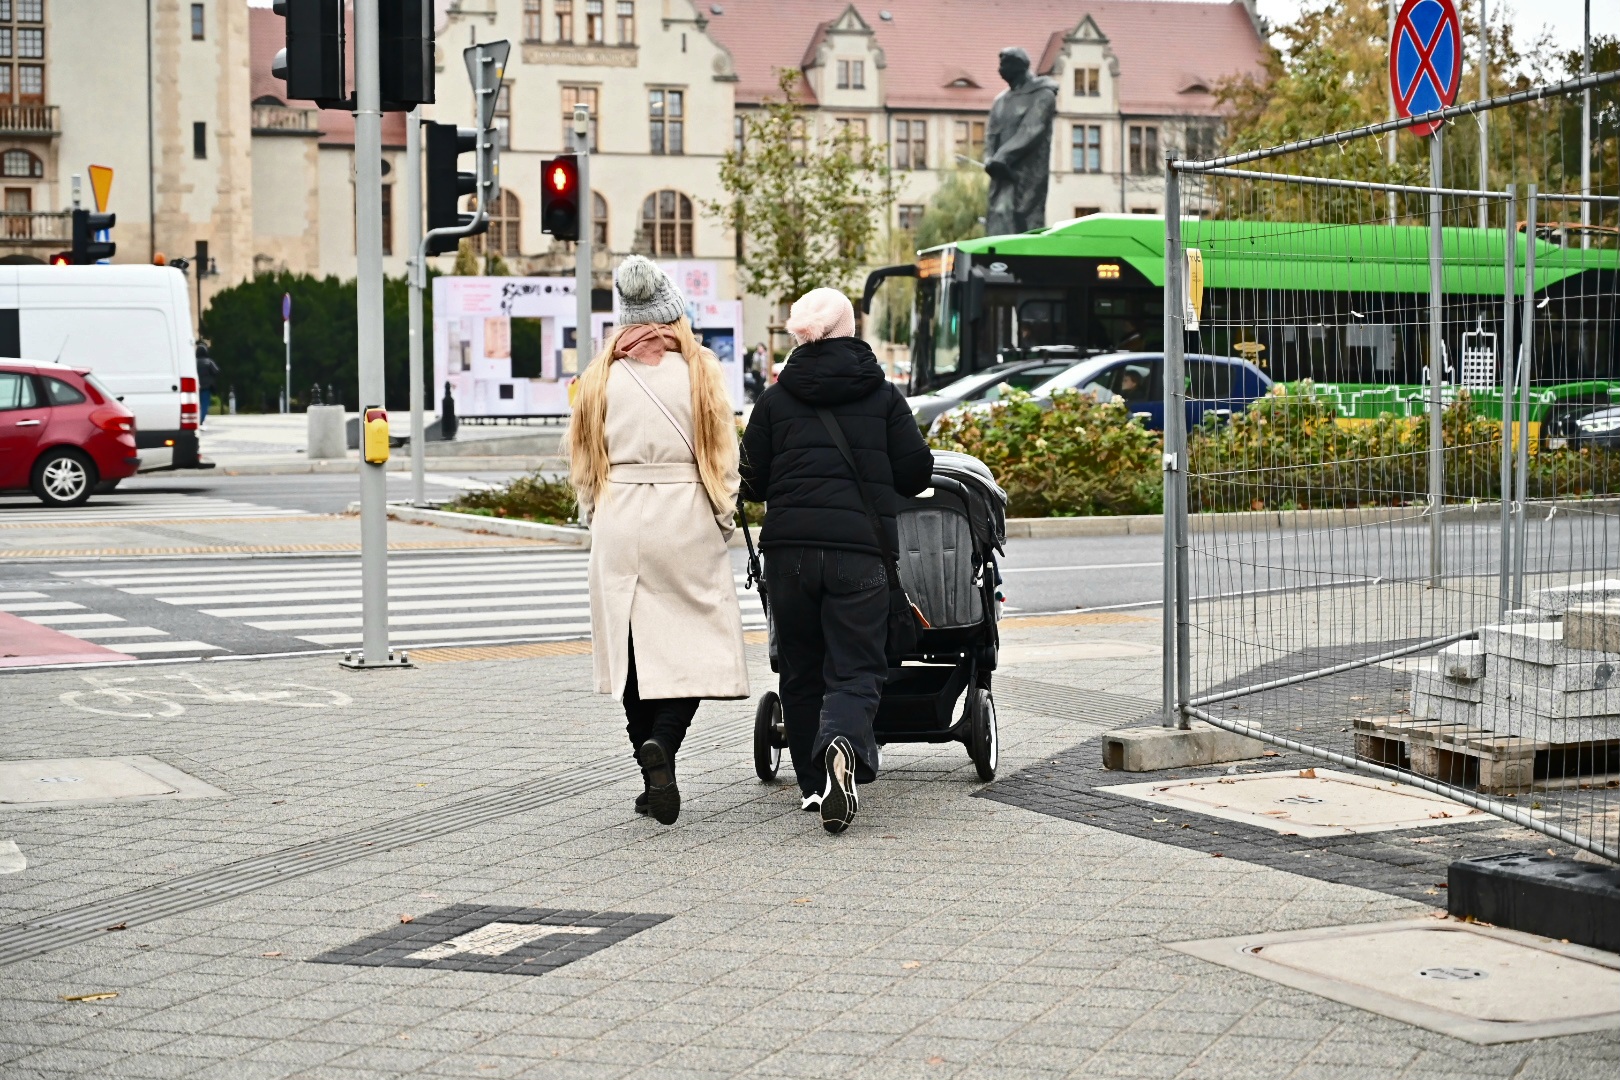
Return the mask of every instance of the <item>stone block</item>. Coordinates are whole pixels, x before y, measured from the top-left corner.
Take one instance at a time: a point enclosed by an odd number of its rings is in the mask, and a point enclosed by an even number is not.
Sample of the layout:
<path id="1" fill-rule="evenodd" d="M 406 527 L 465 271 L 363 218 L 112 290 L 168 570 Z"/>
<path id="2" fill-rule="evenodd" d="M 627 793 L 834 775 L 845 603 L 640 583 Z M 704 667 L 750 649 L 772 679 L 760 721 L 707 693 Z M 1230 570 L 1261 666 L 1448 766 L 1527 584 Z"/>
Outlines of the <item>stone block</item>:
<path id="1" fill-rule="evenodd" d="M 1545 617 L 1563 615 L 1573 607 L 1606 602 L 1620 602 L 1620 580 L 1607 579 L 1537 590 L 1532 596 L 1532 606 Z"/>
<path id="2" fill-rule="evenodd" d="M 1439 652 L 1439 672 L 1448 679 L 1473 681 L 1483 678 L 1486 670 L 1486 654 L 1484 644 L 1477 640 L 1467 640 L 1454 643 Z"/>
<path id="3" fill-rule="evenodd" d="M 1478 635 L 1490 658 L 1507 657 L 1544 665 L 1597 662 L 1620 662 L 1620 653 L 1568 647 L 1564 639 L 1564 624 L 1557 620 L 1527 623 L 1510 623 L 1482 627 Z"/>
<path id="4" fill-rule="evenodd" d="M 1526 682 L 1506 682 L 1494 676 L 1484 682 L 1484 700 L 1503 708 L 1516 708 L 1548 719 L 1563 719 L 1620 715 L 1620 689 L 1560 691 Z"/>
<path id="5" fill-rule="evenodd" d="M 1479 703 L 1414 691 L 1411 695 L 1411 715 L 1419 719 L 1440 721 L 1449 724 L 1473 725 L 1477 723 Z"/>
<path id="6" fill-rule="evenodd" d="M 1413 673 L 1412 692 L 1466 702 L 1479 702 L 1482 698 L 1482 686 L 1479 680 L 1457 680 L 1435 672 L 1419 671 Z"/>
<path id="7" fill-rule="evenodd" d="M 348 445 L 344 424 L 346 413 L 341 405 L 319 406 L 311 405 L 307 412 L 307 444 L 306 455 L 309 460 L 339 459 L 348 458 Z"/>
<path id="8" fill-rule="evenodd" d="M 1265 746 L 1257 740 L 1195 720 L 1188 729 L 1148 726 L 1117 729 L 1102 735 L 1104 768 L 1129 772 L 1147 772 L 1261 757 Z"/>
<path id="9" fill-rule="evenodd" d="M 1620 601 L 1572 606 L 1566 611 L 1563 626 L 1563 642 L 1566 648 L 1608 653 L 1620 653 Z"/>
<path id="10" fill-rule="evenodd" d="M 1530 711 L 1518 704 L 1505 704 L 1488 701 L 1479 707 L 1479 724 L 1481 729 L 1497 735 L 1510 735 L 1557 745 L 1576 743 L 1620 740 L 1620 715 L 1584 717 L 1549 717 Z"/>
<path id="11" fill-rule="evenodd" d="M 1506 685 L 1517 685 L 1559 692 L 1588 691 L 1601 691 L 1620 688 L 1620 662 L 1600 661 L 1543 665 L 1501 656 L 1492 666 L 1491 680 Z"/>

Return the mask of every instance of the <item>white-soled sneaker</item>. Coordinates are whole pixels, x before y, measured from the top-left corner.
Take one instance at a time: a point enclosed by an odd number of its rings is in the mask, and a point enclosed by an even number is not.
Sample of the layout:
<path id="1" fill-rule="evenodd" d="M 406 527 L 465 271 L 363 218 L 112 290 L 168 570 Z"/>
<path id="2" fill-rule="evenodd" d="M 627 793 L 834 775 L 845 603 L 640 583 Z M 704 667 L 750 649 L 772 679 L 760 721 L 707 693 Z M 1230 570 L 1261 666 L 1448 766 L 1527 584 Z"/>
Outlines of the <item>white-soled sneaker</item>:
<path id="1" fill-rule="evenodd" d="M 851 745 L 845 736 L 834 736 L 825 752 L 826 786 L 821 799 L 820 811 L 823 827 L 831 834 L 841 833 L 851 824 L 858 809 L 858 798 L 855 779 L 855 756 Z"/>
<path id="2" fill-rule="evenodd" d="M 800 811 L 819 811 L 822 801 L 822 795 L 814 793 L 802 797 Z"/>

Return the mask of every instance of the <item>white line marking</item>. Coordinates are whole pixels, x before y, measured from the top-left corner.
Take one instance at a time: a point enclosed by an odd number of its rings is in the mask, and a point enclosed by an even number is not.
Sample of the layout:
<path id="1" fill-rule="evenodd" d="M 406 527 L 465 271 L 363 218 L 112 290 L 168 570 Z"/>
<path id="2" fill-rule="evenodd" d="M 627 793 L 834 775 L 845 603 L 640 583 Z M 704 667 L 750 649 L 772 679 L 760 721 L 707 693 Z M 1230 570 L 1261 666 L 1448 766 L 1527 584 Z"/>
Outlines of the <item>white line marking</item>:
<path id="1" fill-rule="evenodd" d="M 1136 568 L 1159 567 L 1163 565 L 1161 561 L 1106 564 L 1056 566 L 1010 568 L 1000 567 L 1001 574 L 1072 572 Z"/>

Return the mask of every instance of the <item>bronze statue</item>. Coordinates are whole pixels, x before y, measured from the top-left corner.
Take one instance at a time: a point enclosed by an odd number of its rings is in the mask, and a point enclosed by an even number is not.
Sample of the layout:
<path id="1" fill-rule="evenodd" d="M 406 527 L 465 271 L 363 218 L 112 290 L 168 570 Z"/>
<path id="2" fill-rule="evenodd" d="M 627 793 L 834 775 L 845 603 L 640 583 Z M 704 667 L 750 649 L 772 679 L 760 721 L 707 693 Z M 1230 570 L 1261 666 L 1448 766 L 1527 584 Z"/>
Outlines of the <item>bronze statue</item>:
<path id="1" fill-rule="evenodd" d="M 1031 61 L 1025 49 L 1014 47 L 1001 50 L 999 72 L 1008 85 L 992 105 L 987 124 L 984 167 L 990 179 L 986 225 L 988 235 L 1018 233 L 1044 227 L 1057 89 L 1056 81 L 1046 76 L 1031 76 Z"/>

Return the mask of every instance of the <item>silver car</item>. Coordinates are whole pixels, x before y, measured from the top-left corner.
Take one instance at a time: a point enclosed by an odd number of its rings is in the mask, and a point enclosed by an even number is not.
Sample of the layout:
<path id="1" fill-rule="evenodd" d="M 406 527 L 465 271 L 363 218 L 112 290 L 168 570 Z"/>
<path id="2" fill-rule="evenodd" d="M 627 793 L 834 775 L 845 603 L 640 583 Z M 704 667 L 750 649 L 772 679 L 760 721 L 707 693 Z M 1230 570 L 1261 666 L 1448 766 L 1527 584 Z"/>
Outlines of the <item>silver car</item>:
<path id="1" fill-rule="evenodd" d="M 965 404 L 994 402 L 1011 389 L 1028 391 L 1069 369 L 1074 363 L 1072 358 L 1050 360 L 1025 360 L 1005 362 L 961 378 L 931 393 L 909 397 L 907 401 L 920 429 L 927 433 L 937 418 L 952 409 Z"/>

